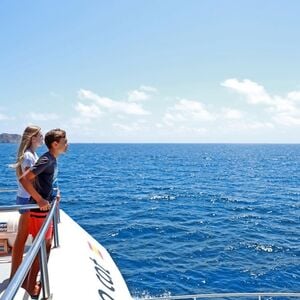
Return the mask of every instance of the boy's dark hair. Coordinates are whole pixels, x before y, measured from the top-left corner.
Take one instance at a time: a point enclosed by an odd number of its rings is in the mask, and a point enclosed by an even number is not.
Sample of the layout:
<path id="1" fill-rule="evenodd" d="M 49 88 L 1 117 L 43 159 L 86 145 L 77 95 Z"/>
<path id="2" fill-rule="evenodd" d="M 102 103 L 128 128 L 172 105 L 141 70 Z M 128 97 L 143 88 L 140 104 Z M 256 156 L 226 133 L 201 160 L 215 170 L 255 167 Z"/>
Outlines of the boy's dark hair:
<path id="1" fill-rule="evenodd" d="M 66 136 L 66 132 L 64 130 L 57 128 L 55 129 L 53 129 L 46 133 L 45 138 L 45 143 L 48 149 L 51 149 L 51 146 L 53 142 L 60 142 L 61 138 L 65 138 Z"/>

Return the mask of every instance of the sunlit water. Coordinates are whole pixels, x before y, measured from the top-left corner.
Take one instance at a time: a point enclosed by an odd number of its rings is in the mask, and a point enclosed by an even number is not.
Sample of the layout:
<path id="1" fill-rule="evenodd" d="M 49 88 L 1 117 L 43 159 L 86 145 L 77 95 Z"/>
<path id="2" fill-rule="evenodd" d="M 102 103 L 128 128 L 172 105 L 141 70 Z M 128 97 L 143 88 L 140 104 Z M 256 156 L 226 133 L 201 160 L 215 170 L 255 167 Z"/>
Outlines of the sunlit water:
<path id="1" fill-rule="evenodd" d="M 161 144 L 71 144 L 68 153 L 59 159 L 59 179 L 62 192 L 62 208 L 92 235 L 109 250 L 120 269 L 133 296 L 217 292 L 300 291 L 300 145 L 289 145 Z M 0 144 L 1 193 L 0 204 L 14 204 L 14 192 L 5 192 L 16 188 L 14 172 L 6 166 L 14 160 L 16 145 Z"/>

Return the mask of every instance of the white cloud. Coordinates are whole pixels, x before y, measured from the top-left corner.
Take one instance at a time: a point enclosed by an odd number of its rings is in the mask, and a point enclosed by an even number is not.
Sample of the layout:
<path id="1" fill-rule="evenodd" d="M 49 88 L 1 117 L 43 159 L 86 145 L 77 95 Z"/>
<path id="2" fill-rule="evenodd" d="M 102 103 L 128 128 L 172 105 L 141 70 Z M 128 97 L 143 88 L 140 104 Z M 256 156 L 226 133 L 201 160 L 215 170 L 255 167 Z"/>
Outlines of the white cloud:
<path id="1" fill-rule="evenodd" d="M 175 123 L 179 121 L 183 121 L 185 120 L 182 115 L 178 114 L 173 114 L 166 112 L 162 120 L 165 125 L 169 126 L 173 126 L 174 124 Z"/>
<path id="2" fill-rule="evenodd" d="M 141 85 L 139 89 L 131 91 L 128 94 L 128 101 L 131 102 L 138 102 L 147 100 L 151 97 L 153 93 L 157 93 L 157 89 L 153 87 Z"/>
<path id="3" fill-rule="evenodd" d="M 78 102 L 75 107 L 75 110 L 79 112 L 81 116 L 89 119 L 91 118 L 95 118 L 99 117 L 102 113 L 98 106 L 94 104 L 88 105 L 86 105 L 80 102 Z"/>
<path id="4" fill-rule="evenodd" d="M 211 121 L 215 120 L 215 116 L 206 109 L 204 105 L 201 102 L 182 99 L 175 106 L 175 110 L 182 112 L 187 118 L 191 117 L 196 120 L 203 121 Z"/>
<path id="5" fill-rule="evenodd" d="M 35 121 L 46 121 L 55 120 L 59 118 L 57 114 L 53 113 L 38 113 L 33 112 L 29 113 L 29 118 Z"/>
<path id="6" fill-rule="evenodd" d="M 155 123 L 154 125 L 156 129 L 155 131 L 157 136 L 159 135 L 164 138 L 168 140 L 169 139 L 173 141 L 177 141 L 175 140 L 182 141 L 192 141 L 193 139 L 197 139 L 201 137 L 207 136 L 207 134 L 209 131 L 208 129 L 200 126 L 184 123 L 179 123 L 174 124 L 174 123 L 167 124 L 164 119 L 162 123 Z"/>
<path id="7" fill-rule="evenodd" d="M 11 117 L 6 114 L 1 112 L 2 111 L 4 110 L 5 112 L 5 108 L 0 106 L 0 121 L 11 120 L 15 120 L 15 117 Z"/>
<path id="8" fill-rule="evenodd" d="M 233 120 L 238 120 L 243 118 L 243 113 L 241 111 L 234 109 L 228 108 L 224 108 L 222 112 L 223 113 L 223 117 L 226 119 Z"/>
<path id="9" fill-rule="evenodd" d="M 257 132 L 261 130 L 269 130 L 275 128 L 275 125 L 271 122 L 264 121 L 248 120 L 244 120 L 240 119 L 242 120 L 232 120 L 232 122 L 225 125 L 224 127 L 224 124 L 220 124 L 220 128 L 221 128 L 229 133 L 230 132 L 243 132 L 251 134 L 253 134 L 255 130 Z"/>
<path id="10" fill-rule="evenodd" d="M 293 91 L 289 93 L 288 92 L 287 97 L 288 99 L 294 101 L 300 101 L 300 91 Z"/>
<path id="11" fill-rule="evenodd" d="M 208 130 L 206 128 L 198 127 L 181 126 L 178 128 L 178 132 L 182 132 L 180 133 L 184 134 L 188 133 L 191 134 L 203 135 L 207 134 Z"/>
<path id="12" fill-rule="evenodd" d="M 221 83 L 222 86 L 229 88 L 247 97 L 248 102 L 252 104 L 257 104 L 261 103 L 264 104 L 268 104 L 272 103 L 272 100 L 268 94 L 265 90 L 264 87 L 250 80 L 246 79 L 242 81 L 238 81 L 237 79 L 233 78 L 232 79 L 228 79 Z"/>
<path id="13" fill-rule="evenodd" d="M 209 112 L 201 102 L 183 99 L 182 99 L 172 107 L 168 108 L 163 118 L 164 123 L 168 125 L 179 122 L 188 122 L 186 123 L 195 122 L 203 122 L 212 121 L 216 119 L 215 115 Z"/>
<path id="14" fill-rule="evenodd" d="M 148 111 L 144 110 L 140 104 L 134 103 L 125 102 L 113 100 L 109 98 L 99 96 L 91 91 L 87 90 L 81 89 L 78 93 L 79 98 L 83 100 L 84 99 L 92 100 L 99 106 L 107 110 L 112 113 L 122 113 L 132 115 L 146 115 L 150 114 Z"/>
<path id="15" fill-rule="evenodd" d="M 141 90 L 152 93 L 157 93 L 158 91 L 158 89 L 154 87 L 142 85 L 140 88 Z"/>
<path id="16" fill-rule="evenodd" d="M 142 91 L 138 90 L 133 90 L 128 93 L 128 100 L 131 102 L 137 102 L 146 100 L 150 98 L 150 96 L 146 93 Z"/>
<path id="17" fill-rule="evenodd" d="M 4 114 L 0 113 L 0 121 L 4 120 L 8 120 L 13 119 Z"/>
<path id="18" fill-rule="evenodd" d="M 88 118 L 84 118 L 80 116 L 81 117 L 75 117 L 71 119 L 71 125 L 76 128 L 83 126 L 81 125 L 86 125 L 91 124 L 91 120 L 93 119 Z"/>
<path id="19" fill-rule="evenodd" d="M 269 105 L 269 110 L 272 111 L 281 113 L 282 112 L 292 112 L 296 110 L 296 107 L 294 102 L 287 99 L 276 96 L 274 96 L 272 104 Z"/>
<path id="20" fill-rule="evenodd" d="M 139 124 L 137 123 L 129 124 L 113 123 L 113 127 L 114 127 L 123 131 L 130 132 L 137 131 L 141 129 Z"/>
<path id="21" fill-rule="evenodd" d="M 264 112 L 269 114 L 264 117 L 280 125 L 289 126 L 296 126 L 300 125 L 300 91 L 294 91 L 290 92 L 284 97 L 279 96 L 275 95 L 269 95 L 266 91 L 264 87 L 254 82 L 247 79 L 240 81 L 236 79 L 229 79 L 224 81 L 221 85 L 231 89 L 245 96 L 250 104 L 255 105 L 259 104 L 264 106 Z"/>
<path id="22" fill-rule="evenodd" d="M 100 106 L 107 109 L 111 109 L 114 105 L 114 101 L 109 98 L 105 97 L 101 97 L 91 91 L 82 89 L 80 89 L 78 93 L 78 97 L 82 100 L 88 99 L 94 101 Z"/>
<path id="23" fill-rule="evenodd" d="M 270 129 L 274 128 L 274 126 L 271 122 L 267 122 L 253 121 L 254 122 L 242 123 L 241 123 L 245 129 Z"/>
<path id="24" fill-rule="evenodd" d="M 85 130 L 93 130 L 98 139 L 107 139 L 139 141 L 230 141 L 264 140 L 263 136 L 267 135 L 265 141 L 280 140 L 284 132 L 298 132 L 293 128 L 300 125 L 300 91 L 292 91 L 283 95 L 273 95 L 267 92 L 264 86 L 248 79 L 240 80 L 234 78 L 223 81 L 221 85 L 239 94 L 240 103 L 234 102 L 235 106 L 225 103 L 221 104 L 208 99 L 204 102 L 190 99 L 169 97 L 162 95 L 156 95 L 155 99 L 149 105 L 154 111 L 147 111 L 144 107 L 144 102 L 149 100 L 158 91 L 154 88 L 141 85 L 138 89 L 130 91 L 126 100 L 118 101 L 108 97 L 102 97 L 90 90 L 82 89 L 78 91 L 78 98 L 74 107 L 76 113 L 70 121 L 74 128 L 85 128 Z M 97 117 L 101 117 L 98 123 Z M 284 129 L 288 126 L 292 129 Z M 157 100 L 158 96 L 162 98 Z"/>
<path id="25" fill-rule="evenodd" d="M 273 117 L 274 121 L 278 123 L 279 124 L 286 126 L 299 126 L 300 124 L 300 114 L 299 114 L 296 116 L 291 115 L 282 113 L 278 114 Z"/>

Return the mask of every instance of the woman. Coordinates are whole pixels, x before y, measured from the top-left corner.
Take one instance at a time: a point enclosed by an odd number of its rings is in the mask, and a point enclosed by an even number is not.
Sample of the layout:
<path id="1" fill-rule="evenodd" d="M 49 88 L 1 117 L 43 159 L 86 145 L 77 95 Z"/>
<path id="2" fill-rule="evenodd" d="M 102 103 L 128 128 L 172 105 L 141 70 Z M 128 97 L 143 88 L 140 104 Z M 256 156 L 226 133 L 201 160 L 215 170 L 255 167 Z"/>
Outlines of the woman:
<path id="1" fill-rule="evenodd" d="M 43 144 L 43 136 L 41 132 L 41 128 L 37 126 L 32 125 L 25 128 L 18 151 L 17 160 L 13 167 L 16 168 L 16 174 L 18 178 L 28 169 L 35 164 L 38 158 L 36 151 L 37 148 Z M 29 222 L 29 210 L 20 210 L 20 215 L 17 234 L 12 251 L 12 258 L 11 271 L 10 278 L 12 278 L 17 270 L 22 261 L 24 250 L 25 244 L 28 236 Z M 29 204 L 30 195 L 23 187 L 18 181 L 18 188 L 16 204 L 20 205 Z"/>

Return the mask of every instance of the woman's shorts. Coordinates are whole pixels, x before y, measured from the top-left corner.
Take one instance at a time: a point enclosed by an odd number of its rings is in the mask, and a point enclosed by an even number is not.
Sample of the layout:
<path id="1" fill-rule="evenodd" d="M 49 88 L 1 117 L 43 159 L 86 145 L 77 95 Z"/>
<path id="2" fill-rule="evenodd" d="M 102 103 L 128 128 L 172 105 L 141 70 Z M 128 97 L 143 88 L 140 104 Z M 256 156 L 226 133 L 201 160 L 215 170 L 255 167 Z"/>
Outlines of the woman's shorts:
<path id="1" fill-rule="evenodd" d="M 30 204 L 29 201 L 30 198 L 25 198 L 17 196 L 16 200 L 16 204 L 19 205 L 25 205 Z M 29 212 L 29 209 L 20 209 L 19 212 L 21 214 L 23 214 Z"/>
<path id="2" fill-rule="evenodd" d="M 44 221 L 46 218 L 48 214 L 48 212 L 30 212 L 29 230 L 29 234 L 31 234 L 34 239 L 37 235 L 42 226 Z M 53 230 L 53 222 L 51 222 L 46 232 L 45 238 L 46 240 L 50 240 L 52 238 Z"/>

